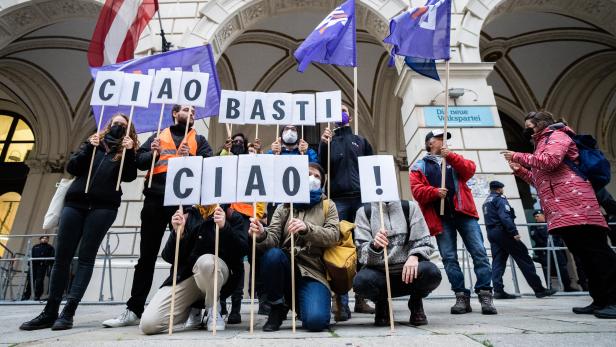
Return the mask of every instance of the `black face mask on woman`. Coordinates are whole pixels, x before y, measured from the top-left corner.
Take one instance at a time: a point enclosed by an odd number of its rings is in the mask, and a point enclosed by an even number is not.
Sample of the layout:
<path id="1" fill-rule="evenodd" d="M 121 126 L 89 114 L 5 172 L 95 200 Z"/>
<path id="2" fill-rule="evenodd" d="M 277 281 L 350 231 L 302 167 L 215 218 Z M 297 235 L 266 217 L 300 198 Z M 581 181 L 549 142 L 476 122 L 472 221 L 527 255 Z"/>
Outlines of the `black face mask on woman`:
<path id="1" fill-rule="evenodd" d="M 122 125 L 119 124 L 115 124 L 111 126 L 109 131 L 108 134 L 111 138 L 116 139 L 120 139 L 125 136 L 126 130 L 126 128 Z"/>
<path id="2" fill-rule="evenodd" d="M 525 128 L 523 131 L 523 133 L 524 137 L 528 139 L 528 140 L 532 139 L 533 134 L 534 136 L 534 132 L 533 128 Z"/>

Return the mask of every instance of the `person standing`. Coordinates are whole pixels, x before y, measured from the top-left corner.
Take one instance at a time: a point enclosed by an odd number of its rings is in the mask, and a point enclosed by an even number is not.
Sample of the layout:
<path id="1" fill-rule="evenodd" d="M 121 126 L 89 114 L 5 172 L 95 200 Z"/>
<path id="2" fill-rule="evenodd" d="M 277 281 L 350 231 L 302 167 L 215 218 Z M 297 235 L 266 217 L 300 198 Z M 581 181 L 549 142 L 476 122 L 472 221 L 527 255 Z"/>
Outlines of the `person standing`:
<path id="1" fill-rule="evenodd" d="M 488 239 L 491 245 L 492 259 L 492 280 L 494 288 L 494 298 L 499 299 L 515 299 L 516 296 L 505 292 L 502 277 L 507 266 L 507 261 L 510 255 L 511 255 L 523 274 L 526 280 L 535 293 L 536 298 L 541 298 L 552 295 L 557 291 L 553 289 L 548 290 L 543 286 L 539 277 L 536 273 L 534 264 L 528 253 L 528 250 L 522 241 L 515 224 L 515 213 L 504 194 L 504 184 L 498 181 L 489 182 L 490 194 L 483 204 L 483 210 Z"/>
<path id="2" fill-rule="evenodd" d="M 51 327 L 52 330 L 64 330 L 73 328 L 73 317 L 91 279 L 97 252 L 105 236 L 115 219 L 121 202 L 122 191 L 115 188 L 119 172 L 123 149 L 126 149 L 122 174 L 122 182 L 131 182 L 137 178 L 137 168 L 135 158 L 135 149 L 138 145 L 137 136 L 133 125 L 127 133 L 128 117 L 122 114 L 117 114 L 108 122 L 101 133 L 94 134 L 81 146 L 79 151 L 72 155 L 67 165 L 67 171 L 75 177 L 66 194 L 58 228 L 55 258 L 51 273 L 49 296 L 43 312 L 35 318 L 21 325 L 20 330 L 37 330 Z M 58 313 L 63 294 L 69 283 L 70 266 L 76 251 L 78 251 L 78 265 L 73 279 L 68 289 L 67 301 L 60 315 Z M 86 184 L 93 152 L 94 156 L 89 189 L 86 194 Z"/>
<path id="3" fill-rule="evenodd" d="M 509 162 L 514 174 L 537 188 L 539 198 L 545 214 L 549 233 L 560 236 L 572 254 L 579 257 L 583 268 L 589 280 L 589 292 L 594 302 L 585 307 L 574 307 L 573 312 L 577 314 L 594 314 L 597 318 L 616 319 L 616 253 L 608 246 L 607 239 L 608 226 L 603 216 L 593 188 L 589 181 L 574 171 L 580 160 L 580 153 L 576 144 L 571 137 L 575 135 L 572 129 L 562 123 L 555 122 L 552 114 L 546 111 L 531 112 L 526 116 L 524 133 L 531 136 L 535 145 L 534 153 L 524 153 L 509 151 L 503 151 L 504 158 Z"/>
<path id="4" fill-rule="evenodd" d="M 492 273 L 487 254 L 483 242 L 483 237 L 478 222 L 479 216 L 476 209 L 473 197 L 467 182 L 475 174 L 476 166 L 474 162 L 444 147 L 444 132 L 440 130 L 435 130 L 428 133 L 425 138 L 425 148 L 428 153 L 411 167 L 410 174 L 410 182 L 412 193 L 420 206 L 429 228 L 432 236 L 436 236 L 439 251 L 452 289 L 456 296 L 456 303 L 451 309 L 451 314 L 462 314 L 471 312 L 470 299 L 470 290 L 465 288 L 464 277 L 458 261 L 457 248 L 457 233 L 459 233 L 466 248 L 473 260 L 474 270 L 477 277 L 475 284 L 475 291 L 478 295 L 483 314 L 496 314 L 498 310 L 494 307 L 491 283 Z M 441 187 L 441 181 L 442 163 L 446 158 L 446 187 Z M 441 198 L 445 203 L 444 215 L 440 215 Z M 447 132 L 447 140 L 451 138 L 451 134 Z"/>
<path id="5" fill-rule="evenodd" d="M 45 277 L 49 276 L 49 271 L 53 265 L 53 259 L 35 260 L 37 258 L 53 258 L 55 254 L 55 248 L 49 244 L 49 236 L 44 235 L 39 237 L 39 243 L 32 247 L 31 253 L 32 261 L 32 269 L 31 267 L 34 290 L 34 300 L 39 301 L 44 291 L 44 287 Z M 31 295 L 31 284 L 29 273 L 26 284 L 26 288 L 22 300 L 28 300 Z"/>
<path id="6" fill-rule="evenodd" d="M 174 105 L 172 109 L 172 115 L 175 124 L 163 130 L 158 137 L 154 134 L 140 147 L 137 153 L 137 167 L 141 170 L 150 170 L 153 154 L 157 153 L 154 169 L 146 175 L 143 193 L 145 197 L 141 214 L 140 245 L 139 244 L 140 253 L 138 261 L 135 267 L 131 291 L 131 296 L 127 303 L 126 311 L 116 318 L 106 320 L 101 324 L 105 327 L 115 327 L 137 325 L 144 310 L 146 299 L 151 288 L 153 279 L 155 265 L 162 240 L 165 231 L 170 224 L 171 218 L 177 209 L 177 206 L 163 206 L 168 160 L 172 158 L 184 156 L 195 156 L 208 157 L 212 156 L 212 150 L 204 136 L 198 135 L 193 127 L 194 122 L 195 110 L 193 106 L 185 105 Z M 152 175 L 152 186 L 148 187 L 149 175 Z M 184 140 L 187 125 L 189 129 Z"/>
<path id="7" fill-rule="evenodd" d="M 320 165 L 327 170 L 329 159 L 332 172 L 327 172 L 330 181 L 331 199 L 335 202 L 339 215 L 339 219 L 351 222 L 355 220 L 357 210 L 362 206 L 358 164 L 358 157 L 374 155 L 372 147 L 366 139 L 358 135 L 353 134 L 350 124 L 352 120 L 347 106 L 342 104 L 342 121 L 336 124 L 337 128 L 333 132 L 326 127 L 321 137 L 318 156 Z M 333 310 L 336 321 L 346 321 L 352 316 L 348 303 L 348 294 L 334 296 Z M 375 314 L 374 308 L 370 307 L 365 299 L 356 293 L 354 312 Z M 330 142 L 331 160 L 328 156 L 327 143 Z"/>

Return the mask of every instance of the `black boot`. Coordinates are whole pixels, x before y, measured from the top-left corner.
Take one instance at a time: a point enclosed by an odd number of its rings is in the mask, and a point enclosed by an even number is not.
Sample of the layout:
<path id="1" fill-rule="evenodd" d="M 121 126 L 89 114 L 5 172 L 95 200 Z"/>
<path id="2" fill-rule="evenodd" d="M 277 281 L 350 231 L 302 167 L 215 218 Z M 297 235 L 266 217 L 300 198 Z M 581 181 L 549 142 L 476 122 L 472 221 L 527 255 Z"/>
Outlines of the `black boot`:
<path id="1" fill-rule="evenodd" d="M 46 305 L 43 311 L 40 315 L 33 319 L 22 324 L 19 329 L 28 331 L 49 328 L 53 325 L 58 316 L 58 312 L 60 303 L 61 302 L 57 301 L 48 300 Z"/>
<path id="2" fill-rule="evenodd" d="M 231 310 L 230 313 L 227 318 L 227 323 L 230 324 L 240 324 L 241 322 L 241 316 L 240 312 L 241 308 L 241 302 L 242 298 L 240 297 L 238 298 L 232 298 Z"/>
<path id="3" fill-rule="evenodd" d="M 267 321 L 263 327 L 263 331 L 267 332 L 278 331 L 283 322 L 287 315 L 289 308 L 282 304 L 275 305 L 271 305 L 271 309 Z"/>
<path id="4" fill-rule="evenodd" d="M 65 305 L 60 315 L 51 328 L 53 330 L 67 330 L 73 328 L 73 318 L 78 305 L 79 301 L 73 299 L 69 299 Z"/>
<path id="5" fill-rule="evenodd" d="M 412 295 L 408 302 L 408 306 L 410 310 L 411 314 L 410 316 L 409 323 L 414 326 L 419 326 L 428 324 L 427 318 L 424 311 L 423 306 L 422 299 L 420 296 L 414 297 Z"/>
<path id="6" fill-rule="evenodd" d="M 389 312 L 388 299 L 379 299 L 375 304 L 375 315 L 374 326 L 390 326 Z"/>
<path id="7" fill-rule="evenodd" d="M 604 308 L 604 306 L 596 305 L 594 302 L 589 305 L 584 307 L 573 307 L 572 311 L 576 314 L 594 314 L 594 312 L 603 308 Z"/>

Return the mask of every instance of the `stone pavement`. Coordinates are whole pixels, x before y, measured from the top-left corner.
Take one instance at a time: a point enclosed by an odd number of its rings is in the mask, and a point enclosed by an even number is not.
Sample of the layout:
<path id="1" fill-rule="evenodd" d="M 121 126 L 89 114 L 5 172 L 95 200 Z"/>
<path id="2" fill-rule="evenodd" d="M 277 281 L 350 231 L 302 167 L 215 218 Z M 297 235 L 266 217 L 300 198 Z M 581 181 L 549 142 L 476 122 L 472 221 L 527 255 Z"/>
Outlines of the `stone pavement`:
<path id="1" fill-rule="evenodd" d="M 0 346 L 38 346 L 43 345 L 66 346 L 161 346 L 273 346 L 329 346 L 360 347 L 377 346 L 398 347 L 431 345 L 436 346 L 560 346 L 616 346 L 616 321 L 571 314 L 571 307 L 586 305 L 591 301 L 587 296 L 561 296 L 543 299 L 528 297 L 495 302 L 499 313 L 496 317 L 480 315 L 480 307 L 475 297 L 472 302 L 474 313 L 458 316 L 449 315 L 449 308 L 453 303 L 453 299 L 427 299 L 424 304 L 430 324 L 419 328 L 408 326 L 408 311 L 405 301 L 395 300 L 396 331 L 391 335 L 388 328 L 372 327 L 372 315 L 354 314 L 351 321 L 332 325 L 330 332 L 310 333 L 298 329 L 296 335 L 292 334 L 289 319 L 285 322 L 281 331 L 273 333 L 265 333 L 260 330 L 267 317 L 258 316 L 254 336 L 248 333 L 248 305 L 243 306 L 243 324 L 229 327 L 215 337 L 205 330 L 181 332 L 179 325 L 172 337 L 165 334 L 150 336 L 143 336 L 136 327 L 105 329 L 99 323 L 124 311 L 124 305 L 83 305 L 78 309 L 75 327 L 71 330 L 55 332 L 48 329 L 31 332 L 23 332 L 17 329 L 21 323 L 38 315 L 43 305 L 0 305 Z"/>

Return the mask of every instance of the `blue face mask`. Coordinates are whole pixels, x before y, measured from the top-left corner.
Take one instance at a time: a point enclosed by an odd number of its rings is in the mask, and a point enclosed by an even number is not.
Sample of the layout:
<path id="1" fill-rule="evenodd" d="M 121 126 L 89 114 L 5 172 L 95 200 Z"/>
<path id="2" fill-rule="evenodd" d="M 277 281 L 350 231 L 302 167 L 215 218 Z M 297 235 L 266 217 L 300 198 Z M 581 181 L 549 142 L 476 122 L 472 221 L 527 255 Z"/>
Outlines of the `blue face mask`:
<path id="1" fill-rule="evenodd" d="M 343 111 L 342 114 L 342 121 L 335 124 L 339 127 L 341 127 L 347 125 L 349 122 L 350 117 L 348 113 Z"/>

